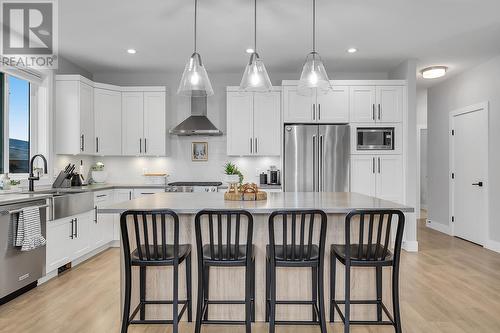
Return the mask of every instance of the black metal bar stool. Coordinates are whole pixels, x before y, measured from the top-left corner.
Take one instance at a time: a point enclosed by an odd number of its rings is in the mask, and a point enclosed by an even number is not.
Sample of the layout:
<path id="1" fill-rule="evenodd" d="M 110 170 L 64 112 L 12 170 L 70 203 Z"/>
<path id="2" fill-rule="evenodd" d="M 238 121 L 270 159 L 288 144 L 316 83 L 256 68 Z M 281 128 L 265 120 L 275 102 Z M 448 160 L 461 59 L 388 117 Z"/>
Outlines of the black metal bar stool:
<path id="1" fill-rule="evenodd" d="M 189 322 L 192 322 L 191 276 L 191 244 L 179 245 L 179 219 L 176 213 L 170 210 L 146 211 L 130 210 L 123 213 L 120 221 L 123 245 L 125 268 L 125 291 L 121 333 L 127 332 L 129 324 L 173 324 L 173 332 L 178 333 L 178 323 L 187 308 Z M 173 266 L 173 300 L 146 300 L 146 270 L 148 266 Z M 151 304 L 173 305 L 173 320 L 146 320 L 146 306 Z M 138 266 L 140 270 L 140 302 L 137 306 L 130 315 L 132 279 L 132 266 Z M 178 300 L 178 287 L 179 265 L 186 260 L 186 285 L 187 299 L 183 300 Z M 133 217 L 133 228 L 135 240 L 135 249 L 131 251 L 131 245 L 128 224 L 128 217 Z M 168 244 L 167 237 L 168 230 L 172 230 L 173 244 Z M 140 320 L 133 320 L 139 311 L 140 311 Z M 183 304 L 179 314 L 178 304 Z"/>
<path id="2" fill-rule="evenodd" d="M 348 333 L 351 325 L 393 325 L 397 333 L 402 333 L 399 304 L 399 264 L 405 218 L 403 212 L 396 210 L 371 210 L 367 211 L 352 211 L 345 218 L 345 244 L 340 245 L 336 244 L 331 246 L 331 283 L 330 322 L 334 321 L 335 309 L 339 314 L 344 324 L 344 332 Z M 350 300 L 350 272 L 352 267 L 374 267 L 376 271 L 376 300 Z M 382 300 L 382 270 L 383 266 L 392 266 L 392 289 L 393 317 L 389 312 Z M 350 320 L 350 306 L 355 304 L 376 305 L 377 313 L 377 320 L 368 321 Z M 336 260 L 345 265 L 345 300 L 335 300 Z M 396 235 L 393 254 L 389 249 L 389 243 L 391 235 L 391 225 L 397 223 Z M 357 243 L 351 243 L 351 231 L 356 231 L 360 234 Z M 345 304 L 344 315 L 338 304 Z M 383 311 L 389 320 L 383 320 Z M 351 220 L 359 216 L 359 222 Z"/>
<path id="3" fill-rule="evenodd" d="M 255 261 L 252 241 L 253 229 L 253 217 L 249 212 L 242 210 L 202 210 L 195 215 L 195 227 L 198 262 L 198 297 L 195 332 L 200 333 L 202 324 L 230 324 L 245 325 L 247 333 L 251 333 L 251 321 L 255 321 Z M 211 266 L 238 267 L 245 267 L 245 300 L 209 300 L 209 275 Z M 208 320 L 208 307 L 212 304 L 245 304 L 245 321 L 225 320 Z M 209 243 L 204 243 L 202 237 L 202 224 L 208 225 Z M 246 222 L 246 243 L 240 244 L 241 234 L 244 229 L 244 222 Z"/>
<path id="4" fill-rule="evenodd" d="M 326 326 L 324 296 L 324 258 L 327 218 L 326 214 L 319 210 L 291 210 L 289 211 L 277 211 L 272 213 L 269 218 L 269 244 L 266 249 L 266 318 L 269 322 L 269 332 L 274 333 L 276 324 L 301 325 L 319 324 L 322 333 L 326 333 Z M 312 269 L 312 301 L 294 300 L 276 300 L 276 267 L 304 267 Z M 312 305 L 312 321 L 276 321 L 276 304 L 289 305 Z M 276 217 L 281 217 L 282 223 L 282 244 L 276 244 L 275 235 Z M 315 231 L 314 225 L 316 218 L 320 219 L 319 241 L 315 244 L 313 240 Z M 290 242 L 287 241 L 290 235 Z"/>

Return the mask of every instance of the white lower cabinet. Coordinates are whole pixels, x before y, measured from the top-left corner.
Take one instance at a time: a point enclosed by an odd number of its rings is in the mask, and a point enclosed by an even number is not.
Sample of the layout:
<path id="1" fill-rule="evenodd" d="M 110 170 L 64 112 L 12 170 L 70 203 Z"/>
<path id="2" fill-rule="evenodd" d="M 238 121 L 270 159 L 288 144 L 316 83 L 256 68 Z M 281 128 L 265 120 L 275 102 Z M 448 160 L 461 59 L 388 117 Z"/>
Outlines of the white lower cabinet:
<path id="1" fill-rule="evenodd" d="M 160 193 L 165 192 L 165 190 L 161 188 L 143 188 L 141 189 L 134 189 L 133 192 L 133 197 L 134 199 L 144 197 L 150 195 L 152 195 L 156 193 Z"/>
<path id="2" fill-rule="evenodd" d="M 113 204 L 113 190 L 103 191 L 95 192 L 94 197 L 95 208 L 93 212 L 94 216 L 91 226 L 92 240 L 93 240 L 92 247 L 94 249 L 98 248 L 110 242 L 114 239 L 114 219 L 113 215 L 107 214 L 101 214 L 97 213 L 97 209 Z"/>
<path id="3" fill-rule="evenodd" d="M 351 155 L 351 192 L 355 192 L 391 201 L 402 202 L 403 196 L 403 167 L 401 155 Z"/>
<path id="4" fill-rule="evenodd" d="M 115 189 L 113 194 L 114 196 L 114 203 L 119 203 L 128 201 L 133 199 L 134 197 L 134 190 L 132 189 Z M 120 215 L 118 214 L 115 214 L 111 215 L 113 218 L 113 240 L 118 242 L 121 238 L 120 223 Z"/>

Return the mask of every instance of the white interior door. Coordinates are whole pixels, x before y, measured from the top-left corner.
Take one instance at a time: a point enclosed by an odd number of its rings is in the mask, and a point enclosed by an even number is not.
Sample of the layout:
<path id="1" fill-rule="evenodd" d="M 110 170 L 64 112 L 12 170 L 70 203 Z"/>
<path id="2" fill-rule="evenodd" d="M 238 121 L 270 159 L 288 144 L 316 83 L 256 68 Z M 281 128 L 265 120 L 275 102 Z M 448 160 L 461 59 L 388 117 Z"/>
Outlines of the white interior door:
<path id="1" fill-rule="evenodd" d="M 483 104 L 458 111 L 451 114 L 451 122 L 453 133 L 451 137 L 451 151 L 452 172 L 454 176 L 452 183 L 452 212 L 454 219 L 453 231 L 455 236 L 483 245 L 487 239 L 488 213 L 488 194 L 487 190 L 488 182 L 487 177 L 488 169 L 488 114 L 487 105 Z"/>

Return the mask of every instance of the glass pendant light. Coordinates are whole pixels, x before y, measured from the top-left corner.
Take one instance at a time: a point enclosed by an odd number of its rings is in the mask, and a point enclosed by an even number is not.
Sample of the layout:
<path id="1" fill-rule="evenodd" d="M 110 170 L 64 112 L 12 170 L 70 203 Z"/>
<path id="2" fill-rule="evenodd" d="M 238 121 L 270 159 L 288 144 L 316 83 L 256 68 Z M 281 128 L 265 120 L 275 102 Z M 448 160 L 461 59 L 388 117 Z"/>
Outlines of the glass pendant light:
<path id="1" fill-rule="evenodd" d="M 190 97 L 201 97 L 210 96 L 214 94 L 211 83 L 205 68 L 203 65 L 200 54 L 197 51 L 197 0 L 195 0 L 194 31 L 194 51 L 186 64 L 177 92 L 177 94 Z"/>
<path id="2" fill-rule="evenodd" d="M 263 92 L 270 91 L 272 87 L 272 85 L 264 64 L 263 60 L 259 56 L 257 52 L 257 47 L 256 43 L 257 35 L 257 0 L 254 0 L 254 48 L 244 72 L 240 85 L 240 90 L 245 91 Z"/>
<path id="3" fill-rule="evenodd" d="M 316 51 L 316 35 L 315 31 L 316 17 L 316 0 L 313 0 L 313 36 L 312 51 L 306 57 L 303 67 L 298 87 L 298 93 L 302 95 L 311 95 L 314 90 L 321 94 L 327 93 L 331 88 L 330 82 L 323 63 L 320 56 Z"/>

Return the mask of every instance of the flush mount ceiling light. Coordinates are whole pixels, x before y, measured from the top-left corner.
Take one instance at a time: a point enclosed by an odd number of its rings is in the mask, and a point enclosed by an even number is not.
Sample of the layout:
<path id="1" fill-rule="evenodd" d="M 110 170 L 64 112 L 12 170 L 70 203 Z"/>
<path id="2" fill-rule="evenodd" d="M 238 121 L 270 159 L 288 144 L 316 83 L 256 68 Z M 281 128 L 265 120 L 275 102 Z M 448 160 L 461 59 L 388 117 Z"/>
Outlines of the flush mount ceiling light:
<path id="1" fill-rule="evenodd" d="M 357 48 L 351 47 L 352 48 L 348 48 L 347 51 L 348 53 L 352 54 L 357 52 L 358 50 Z"/>
<path id="2" fill-rule="evenodd" d="M 433 67 L 424 68 L 421 72 L 423 78 L 428 79 L 433 79 L 443 77 L 446 73 L 448 69 L 448 67 L 444 66 L 431 66 Z"/>
<path id="3" fill-rule="evenodd" d="M 214 94 L 211 83 L 205 68 L 203 65 L 200 54 L 197 51 L 197 0 L 195 0 L 194 9 L 194 51 L 186 64 L 177 92 L 177 94 L 189 97 L 201 97 L 210 96 Z"/>
<path id="4" fill-rule="evenodd" d="M 136 50 L 131 48 L 132 49 L 127 49 L 127 53 L 130 54 L 136 54 L 137 51 Z"/>
<path id="5" fill-rule="evenodd" d="M 312 51 L 306 57 L 303 67 L 298 87 L 298 93 L 302 95 L 311 95 L 314 90 L 318 93 L 324 94 L 328 92 L 331 88 L 330 82 L 324 65 L 319 54 L 316 51 L 316 0 L 312 0 L 312 6 L 313 4 L 312 13 Z"/>
<path id="6" fill-rule="evenodd" d="M 245 91 L 263 92 L 271 90 L 272 86 L 270 79 L 267 72 L 263 60 L 259 56 L 257 52 L 257 0 L 254 0 L 254 48 L 246 50 L 248 54 L 252 50 L 249 61 L 245 69 L 240 85 L 240 90 Z"/>

